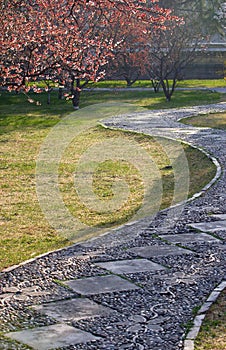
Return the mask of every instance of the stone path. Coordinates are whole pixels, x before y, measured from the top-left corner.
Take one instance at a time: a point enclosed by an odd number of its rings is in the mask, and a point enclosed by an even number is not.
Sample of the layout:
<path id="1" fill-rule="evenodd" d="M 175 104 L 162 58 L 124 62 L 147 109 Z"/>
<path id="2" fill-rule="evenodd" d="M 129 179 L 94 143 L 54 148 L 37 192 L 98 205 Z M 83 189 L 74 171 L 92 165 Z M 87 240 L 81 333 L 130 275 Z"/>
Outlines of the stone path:
<path id="1" fill-rule="evenodd" d="M 3 334 L 0 344 L 0 349 L 30 349 L 45 350 L 49 349 L 104 350 L 176 350 L 183 349 L 188 324 L 194 317 L 193 311 L 198 309 L 206 300 L 210 303 L 208 297 L 212 291 L 225 277 L 226 198 L 225 191 L 225 170 L 212 187 L 203 191 L 201 196 L 183 205 L 160 212 L 154 219 L 147 218 L 121 227 L 93 240 L 51 253 L 15 268 L 9 269 L 1 274 L 0 301 L 2 306 L 0 310 L 0 330 Z M 195 146 L 200 147 L 217 158 L 222 168 L 225 169 L 226 150 L 225 131 L 195 128 L 178 123 L 179 118 L 205 112 L 226 110 L 226 103 L 204 106 L 167 111 L 149 111 L 125 117 L 113 118 L 104 123 L 109 126 L 144 132 L 151 135 L 164 136 L 186 141 Z M 186 349 L 193 349 L 192 336 L 198 329 L 206 308 L 203 306 L 199 312 L 199 317 L 195 322 L 195 330 L 186 341 Z"/>

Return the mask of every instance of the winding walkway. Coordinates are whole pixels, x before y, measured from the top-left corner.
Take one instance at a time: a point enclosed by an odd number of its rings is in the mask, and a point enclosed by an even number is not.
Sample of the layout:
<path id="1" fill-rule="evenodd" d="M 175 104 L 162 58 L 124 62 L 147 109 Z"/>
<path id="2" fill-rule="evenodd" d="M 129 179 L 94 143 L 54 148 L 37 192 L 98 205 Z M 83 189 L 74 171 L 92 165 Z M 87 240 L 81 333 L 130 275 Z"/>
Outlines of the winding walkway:
<path id="1" fill-rule="evenodd" d="M 205 311 L 211 302 L 225 286 L 225 272 L 226 202 L 225 186 L 226 182 L 225 164 L 226 160 L 226 139 L 224 131 L 186 126 L 177 122 L 180 118 L 200 113 L 226 111 L 226 103 L 213 105 L 171 110 L 147 111 L 131 115 L 112 118 L 103 122 L 106 126 L 141 132 L 151 135 L 182 140 L 202 149 L 216 158 L 218 166 L 218 178 L 210 188 L 205 188 L 200 195 L 191 201 L 158 213 L 155 218 L 147 218 L 121 227 L 93 240 L 48 254 L 15 268 L 7 270 L 1 274 L 0 314 L 1 328 L 5 337 L 0 342 L 0 349 L 26 349 L 25 343 L 38 350 L 56 349 L 97 350 L 176 350 L 183 349 L 187 323 L 193 319 L 193 311 L 202 305 L 194 328 L 187 337 L 185 345 L 188 350 L 193 348 L 192 340 L 197 332 Z M 209 294 L 221 283 L 220 288 L 208 299 Z"/>

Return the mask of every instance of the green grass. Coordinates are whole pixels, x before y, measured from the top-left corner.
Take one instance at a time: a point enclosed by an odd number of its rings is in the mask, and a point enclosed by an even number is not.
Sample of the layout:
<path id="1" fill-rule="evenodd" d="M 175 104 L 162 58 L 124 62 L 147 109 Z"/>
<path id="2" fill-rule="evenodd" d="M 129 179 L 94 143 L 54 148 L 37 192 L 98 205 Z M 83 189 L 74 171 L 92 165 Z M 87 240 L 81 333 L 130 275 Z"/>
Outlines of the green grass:
<path id="1" fill-rule="evenodd" d="M 45 101 L 47 95 L 29 96 L 41 100 L 41 105 L 32 104 L 28 103 L 24 95 L 11 94 L 4 92 L 1 97 L 0 112 L 0 143 L 1 147 L 0 174 L 1 210 L 0 225 L 2 233 L 0 239 L 0 269 L 14 264 L 42 253 L 68 245 L 71 243 L 61 236 L 49 225 L 40 208 L 36 192 L 35 179 L 35 173 L 36 159 L 41 145 L 51 128 L 72 110 L 71 101 L 58 101 L 55 92 L 52 96 L 52 104 L 48 106 Z M 130 189 L 130 195 L 127 203 L 114 213 L 101 215 L 97 212 L 88 210 L 77 198 L 73 180 L 73 170 L 76 162 L 86 149 L 100 141 L 121 137 L 125 140 L 132 140 L 139 144 L 154 160 L 161 174 L 164 192 L 161 208 L 168 206 L 172 201 L 174 181 L 173 171 L 169 166 L 169 160 L 158 141 L 147 136 L 119 131 L 107 130 L 99 126 L 95 126 L 77 137 L 66 150 L 59 167 L 59 185 L 65 204 L 72 214 L 78 216 L 80 220 L 94 227 L 113 226 L 127 221 L 140 207 L 142 202 L 143 186 L 142 180 L 135 167 L 127 163 L 109 161 L 102 163 L 95 173 L 93 185 L 95 193 L 103 202 L 113 197 L 112 186 L 115 180 L 126 179 Z M 185 145 L 184 150 L 189 161 L 190 175 L 190 195 L 201 189 L 215 175 L 215 168 L 208 158 L 198 151 Z M 162 108 L 170 105 L 152 95 L 128 93 L 121 94 L 103 94 L 91 93 L 83 94 L 81 101 L 83 107 L 94 103 L 108 101 L 133 102 L 137 105 L 145 105 L 149 108 Z M 220 98 L 219 94 L 200 93 L 200 97 L 196 100 L 196 94 L 186 94 L 179 92 L 175 97 L 174 106 L 190 103 L 199 103 L 201 98 L 206 102 L 213 99 L 216 101 Z M 178 143 L 171 140 L 172 147 Z"/>
<path id="2" fill-rule="evenodd" d="M 226 130 L 226 114 L 224 111 L 223 113 L 219 113 L 200 115 L 192 117 L 182 119 L 181 122 L 188 125 L 192 125 L 198 127 L 207 127 L 221 129 Z"/>
<path id="3" fill-rule="evenodd" d="M 180 88 L 209 88 L 226 87 L 226 81 L 223 79 L 202 79 L 204 80 L 198 79 L 195 79 L 191 80 L 181 80 L 177 82 L 177 87 Z M 90 87 L 105 88 L 122 88 L 126 87 L 126 81 L 122 80 L 105 80 L 94 84 L 90 84 Z M 132 86 L 131 88 L 135 87 L 144 88 L 152 88 L 152 84 L 150 80 L 137 80 Z"/>
<path id="4" fill-rule="evenodd" d="M 93 104 L 98 102 L 115 101 L 130 103 L 149 109 L 174 108 L 185 106 L 199 105 L 204 104 L 214 103 L 221 100 L 221 95 L 218 93 L 207 91 L 176 91 L 172 98 L 171 102 L 167 102 L 161 91 L 157 94 L 149 91 L 117 91 L 101 92 L 91 91 L 89 92 L 83 92 L 81 100 L 81 107 L 87 106 L 89 104 Z"/>
<path id="5" fill-rule="evenodd" d="M 198 335 L 195 341 L 195 350 L 225 350 L 226 342 L 226 290 L 224 290 L 220 296 L 207 313 Z"/>
<path id="6" fill-rule="evenodd" d="M 51 105 L 47 105 L 47 96 L 45 93 L 39 94 L 29 94 L 29 98 L 33 99 L 36 102 L 41 102 L 41 107 L 35 103 L 29 103 L 27 97 L 23 94 L 17 94 L 13 93 L 1 92 L 0 99 L 0 117 L 1 133 L 9 132 L 21 129 L 30 128 L 28 127 L 43 129 L 49 128 L 53 126 L 65 116 L 72 111 L 71 101 L 58 100 L 56 93 L 52 93 L 52 98 Z"/>
<path id="7" fill-rule="evenodd" d="M 51 105 L 46 104 L 47 94 L 43 93 L 39 94 L 29 94 L 29 98 L 37 102 L 41 103 L 41 106 L 28 102 L 26 96 L 22 94 L 9 93 L 5 92 L 1 92 L 0 97 L 0 119 L 1 127 L 0 132 L 2 133 L 17 129 L 31 127 L 36 127 L 42 129 L 48 128 L 52 126 L 69 113 L 73 111 L 71 101 L 58 100 L 56 91 L 51 94 Z M 81 94 L 81 108 L 90 105 L 97 103 L 113 101 L 130 103 L 150 109 L 173 108 L 212 103 L 221 101 L 221 95 L 218 93 L 199 91 L 176 91 L 171 102 L 166 102 L 166 101 L 162 93 L 156 94 L 148 91 L 142 92 L 127 91 L 99 92 L 88 91 Z"/>
<path id="8" fill-rule="evenodd" d="M 195 79 L 191 80 L 184 80 L 178 81 L 177 86 L 177 87 L 184 88 L 207 88 L 226 87 L 226 81 L 223 79 L 207 80 L 209 79 L 203 80 L 199 79 L 193 80 Z M 105 80 L 95 83 L 89 83 L 87 87 L 92 88 L 123 88 L 127 87 L 126 82 L 125 80 Z M 131 86 L 133 87 L 146 88 L 152 88 L 152 84 L 150 80 L 138 80 Z M 46 84 L 42 81 L 37 83 L 38 86 L 44 88 L 46 87 Z M 57 86 L 57 84 L 52 84 L 52 86 Z"/>
<path id="9" fill-rule="evenodd" d="M 198 80 L 183 80 L 178 82 L 177 87 L 186 88 L 215 88 L 219 87 L 224 88 L 226 87 L 226 80 L 224 79 L 206 80 L 201 80 L 196 79 Z"/>
<path id="10" fill-rule="evenodd" d="M 196 79 L 198 80 L 183 80 L 179 81 L 178 80 L 177 87 L 182 88 L 207 88 L 226 87 L 226 81 L 223 79 L 207 80 L 201 80 Z M 106 88 L 123 88 L 127 87 L 126 85 L 126 81 L 122 80 L 105 80 L 94 84 L 92 83 L 88 85 L 89 87 Z M 138 80 L 131 86 L 133 87 L 146 88 L 152 88 L 152 84 L 150 80 Z"/>

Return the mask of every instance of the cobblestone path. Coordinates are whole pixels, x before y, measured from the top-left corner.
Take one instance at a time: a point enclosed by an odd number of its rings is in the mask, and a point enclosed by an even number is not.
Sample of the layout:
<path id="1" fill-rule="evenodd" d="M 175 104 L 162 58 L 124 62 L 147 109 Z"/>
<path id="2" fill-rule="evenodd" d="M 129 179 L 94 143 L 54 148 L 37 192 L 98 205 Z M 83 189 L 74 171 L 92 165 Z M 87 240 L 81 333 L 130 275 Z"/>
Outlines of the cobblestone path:
<path id="1" fill-rule="evenodd" d="M 113 118 L 104 122 L 107 126 L 142 132 L 150 135 L 167 137 L 182 140 L 202 149 L 216 158 L 218 163 L 217 181 L 191 201 L 158 213 L 154 219 L 147 218 L 121 227 L 93 240 L 51 253 L 15 268 L 1 272 L 0 305 L 1 336 L 0 349 L 30 349 L 45 350 L 49 349 L 100 350 L 178 350 L 184 348 L 184 340 L 190 322 L 199 308 L 199 320 L 203 319 L 204 313 L 211 301 L 208 297 L 215 287 L 221 283 L 221 289 L 226 285 L 225 280 L 226 197 L 225 186 L 226 137 L 224 131 L 186 126 L 177 121 L 183 117 L 203 113 L 226 110 L 226 103 L 172 110 L 151 111 Z M 192 349 L 193 345 L 190 341 L 195 337 L 200 325 L 196 322 L 196 329 L 186 340 L 186 348 Z"/>

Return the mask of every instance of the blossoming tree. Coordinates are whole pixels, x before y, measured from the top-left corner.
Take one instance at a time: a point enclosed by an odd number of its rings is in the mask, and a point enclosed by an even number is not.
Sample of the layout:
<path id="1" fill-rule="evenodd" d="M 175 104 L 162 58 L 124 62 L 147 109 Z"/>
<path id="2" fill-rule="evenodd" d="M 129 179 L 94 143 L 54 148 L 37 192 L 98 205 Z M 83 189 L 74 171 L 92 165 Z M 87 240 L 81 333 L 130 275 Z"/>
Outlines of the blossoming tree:
<path id="1" fill-rule="evenodd" d="M 29 82 L 44 79 L 64 82 L 70 80 L 73 104 L 76 109 L 78 106 L 81 87 L 81 81 L 99 80 L 104 74 L 104 67 L 110 58 L 114 56 L 116 50 L 125 44 L 125 39 L 131 24 L 136 23 L 137 38 L 143 35 L 142 28 L 148 24 L 155 26 L 164 22 L 166 13 L 163 9 L 159 8 L 155 0 L 151 0 L 152 6 L 147 6 L 146 1 L 124 0 L 111 1 L 107 0 L 1 0 L 0 29 L 2 34 L 0 39 L 1 51 L 0 69 L 1 75 L 1 85 L 7 86 L 9 90 L 29 91 L 30 87 Z M 34 91 L 39 92 L 38 88 L 33 86 Z"/>

